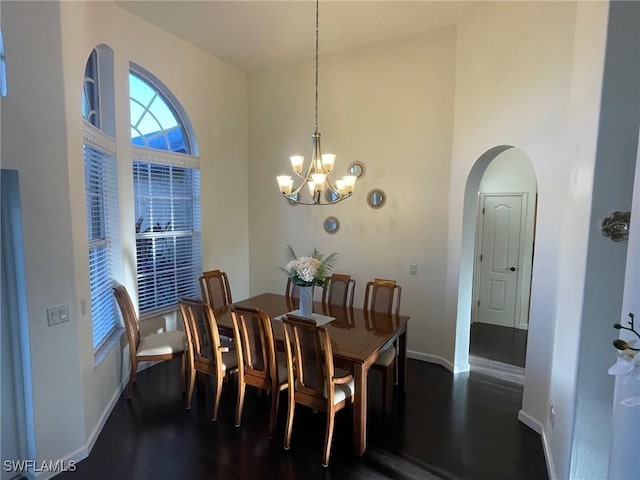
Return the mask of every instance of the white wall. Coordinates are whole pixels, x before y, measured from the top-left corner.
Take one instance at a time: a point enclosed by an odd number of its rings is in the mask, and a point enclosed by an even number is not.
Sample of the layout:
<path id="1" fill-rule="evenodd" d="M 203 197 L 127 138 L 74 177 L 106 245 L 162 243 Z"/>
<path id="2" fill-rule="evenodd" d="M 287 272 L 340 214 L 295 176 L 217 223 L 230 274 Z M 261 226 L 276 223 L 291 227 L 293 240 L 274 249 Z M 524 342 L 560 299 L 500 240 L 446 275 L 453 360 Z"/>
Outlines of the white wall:
<path id="1" fill-rule="evenodd" d="M 354 197 L 331 207 L 290 206 L 278 193 L 275 176 L 290 171 L 289 155 L 297 153 L 310 157 L 313 125 L 314 63 L 310 61 L 253 74 L 249 76 L 250 152 L 251 292 L 284 292 L 286 279 L 276 268 L 285 264 L 284 247 L 290 242 L 298 254 L 308 254 L 315 246 L 325 253 L 338 252 L 339 256 L 335 271 L 351 274 L 356 280 L 355 305 L 362 305 L 365 283 L 375 277 L 394 278 L 403 287 L 401 312 L 410 316 L 408 347 L 413 354 L 428 354 L 438 358 L 451 357 L 451 345 L 442 342 L 443 308 L 448 186 L 452 126 L 455 49 L 455 29 L 445 28 L 434 31 L 320 58 L 319 124 L 323 150 L 337 155 L 335 172 L 341 176 L 350 162 L 360 160 L 366 165 L 366 175 L 357 183 Z M 387 203 L 379 210 L 368 208 L 365 195 L 373 188 L 382 188 L 387 195 Z M 334 236 L 324 232 L 322 222 L 330 214 L 340 220 L 340 229 Z M 409 275 L 409 264 L 418 264 L 418 276 Z"/>
<path id="2" fill-rule="evenodd" d="M 562 342 L 564 382 L 560 384 L 551 378 L 554 348 L 556 319 L 579 330 L 586 244 L 583 233 L 589 222 L 589 201 L 594 155 L 592 133 L 597 126 L 600 86 L 598 73 L 602 68 L 604 37 L 607 5 L 601 3 L 515 2 L 489 5 L 459 25 L 455 121 L 450 205 L 447 316 L 457 315 L 458 338 L 468 337 L 469 276 L 473 261 L 468 249 L 470 228 L 462 223 L 461 212 L 465 211 L 465 222 L 472 222 L 463 193 L 476 159 L 482 159 L 478 166 L 485 169 L 487 162 L 482 155 L 501 145 L 516 146 L 524 152 L 533 164 L 538 182 L 538 209 L 524 397 L 520 418 L 541 432 L 546 443 L 551 428 L 547 421 L 550 391 L 562 391 L 565 396 L 556 408 L 556 430 L 553 443 L 545 445 L 552 477 L 566 478 L 568 471 L 569 453 L 563 448 L 571 442 L 577 342 L 575 338 Z M 454 364 L 462 369 L 467 362 L 467 352 L 460 341 Z M 571 238 L 571 251 L 563 249 L 565 238 Z"/>
<path id="3" fill-rule="evenodd" d="M 631 211 L 634 173 L 640 115 L 640 4 L 636 2 L 614 2 L 611 6 L 607 39 L 607 51 L 603 81 L 602 103 L 598 133 L 591 215 L 589 223 L 585 289 L 582 320 L 579 332 L 574 332 L 580 343 L 576 380 L 576 415 L 572 453 L 571 474 L 572 478 L 607 477 L 609 462 L 609 450 L 613 434 L 611 417 L 614 379 L 605 373 L 613 362 L 615 350 L 610 343 L 619 333 L 612 328 L 613 323 L 627 321 L 628 311 L 621 311 L 623 295 L 628 242 L 614 242 L 601 234 L 601 221 L 615 211 Z M 627 473 L 625 478 L 638 478 L 638 469 Z M 628 439 L 639 445 L 640 435 L 636 430 L 635 438 Z M 635 421 L 640 420 L 639 411 Z"/>
<path id="4" fill-rule="evenodd" d="M 120 348 L 113 350 L 101 365 L 94 367 L 89 313 L 81 316 L 80 302 L 89 298 L 82 144 L 81 93 L 85 63 L 92 49 L 103 42 L 114 50 L 116 111 L 120 184 L 124 282 L 135 292 L 135 252 L 133 199 L 129 140 L 128 61 L 138 63 L 158 77 L 179 100 L 189 116 L 199 144 L 202 195 L 203 267 L 227 269 L 237 297 L 248 296 L 248 198 L 232 193 L 247 189 L 247 115 L 246 74 L 107 2 L 2 2 L 2 27 L 12 55 L 7 60 L 11 95 L 3 100 L 2 149 L 3 166 L 19 170 L 23 200 L 23 212 L 36 424 L 36 444 L 38 459 L 81 458 L 87 453 L 119 394 L 126 371 L 122 371 Z M 46 325 L 46 307 L 69 303 L 71 321 L 51 328 Z"/>

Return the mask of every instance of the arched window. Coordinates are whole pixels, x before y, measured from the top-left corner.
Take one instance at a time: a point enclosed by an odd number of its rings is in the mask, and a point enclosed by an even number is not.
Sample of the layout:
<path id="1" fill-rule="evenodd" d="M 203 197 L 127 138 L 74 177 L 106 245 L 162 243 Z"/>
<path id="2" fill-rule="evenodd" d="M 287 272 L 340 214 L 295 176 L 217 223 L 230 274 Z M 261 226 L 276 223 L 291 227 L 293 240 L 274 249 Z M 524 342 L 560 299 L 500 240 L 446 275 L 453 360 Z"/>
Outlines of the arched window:
<path id="1" fill-rule="evenodd" d="M 118 197 L 117 184 L 116 145 L 114 135 L 114 100 L 113 89 L 103 85 L 113 85 L 113 51 L 108 47 L 101 45 L 92 51 L 86 64 L 82 100 L 82 113 L 85 121 L 83 132 L 87 224 L 88 228 L 88 246 L 91 299 L 91 313 L 93 332 L 93 346 L 96 353 L 110 338 L 116 330 L 117 315 L 111 287 L 115 276 L 114 272 L 119 257 L 118 224 Z"/>
<path id="2" fill-rule="evenodd" d="M 159 80 L 141 67 L 131 64 L 129 77 L 130 91 L 131 132 L 136 225 L 137 271 L 140 314 L 148 313 L 175 306 L 180 297 L 199 297 L 198 278 L 201 272 L 200 189 L 199 161 L 195 151 L 196 143 L 188 118 L 177 100 Z"/>

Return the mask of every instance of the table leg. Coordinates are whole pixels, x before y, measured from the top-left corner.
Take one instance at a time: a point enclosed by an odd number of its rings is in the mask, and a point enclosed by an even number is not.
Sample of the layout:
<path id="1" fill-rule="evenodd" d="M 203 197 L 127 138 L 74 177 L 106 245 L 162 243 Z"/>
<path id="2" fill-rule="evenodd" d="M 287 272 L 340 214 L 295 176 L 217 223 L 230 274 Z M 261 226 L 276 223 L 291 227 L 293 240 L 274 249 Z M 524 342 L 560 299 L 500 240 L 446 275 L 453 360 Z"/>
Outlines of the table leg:
<path id="1" fill-rule="evenodd" d="M 398 355 L 397 359 L 398 365 L 398 376 L 397 380 L 399 389 L 403 393 L 405 390 L 406 381 L 407 347 L 407 334 L 406 330 L 399 336 L 398 341 Z"/>
<path id="2" fill-rule="evenodd" d="M 367 370 L 362 363 L 356 363 L 353 370 L 355 387 L 355 395 L 353 409 L 354 448 L 357 455 L 362 456 L 366 449 L 366 440 L 367 430 L 366 426 L 367 420 Z"/>

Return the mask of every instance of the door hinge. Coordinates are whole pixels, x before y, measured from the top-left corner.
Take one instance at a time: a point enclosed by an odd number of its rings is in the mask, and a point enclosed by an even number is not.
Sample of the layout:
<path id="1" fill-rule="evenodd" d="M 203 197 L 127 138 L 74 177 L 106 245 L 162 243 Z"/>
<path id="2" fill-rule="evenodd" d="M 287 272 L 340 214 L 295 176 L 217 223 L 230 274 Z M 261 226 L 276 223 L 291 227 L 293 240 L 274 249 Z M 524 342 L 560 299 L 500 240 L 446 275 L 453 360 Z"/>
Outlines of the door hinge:
<path id="1" fill-rule="evenodd" d="M 484 216 L 485 212 L 485 207 L 483 207 L 482 209 L 482 213 Z"/>
<path id="2" fill-rule="evenodd" d="M 480 304 L 480 300 L 477 301 L 477 305 L 479 308 Z"/>
<path id="3" fill-rule="evenodd" d="M 483 259 L 483 255 L 481 253 L 480 256 L 479 260 L 481 263 Z"/>

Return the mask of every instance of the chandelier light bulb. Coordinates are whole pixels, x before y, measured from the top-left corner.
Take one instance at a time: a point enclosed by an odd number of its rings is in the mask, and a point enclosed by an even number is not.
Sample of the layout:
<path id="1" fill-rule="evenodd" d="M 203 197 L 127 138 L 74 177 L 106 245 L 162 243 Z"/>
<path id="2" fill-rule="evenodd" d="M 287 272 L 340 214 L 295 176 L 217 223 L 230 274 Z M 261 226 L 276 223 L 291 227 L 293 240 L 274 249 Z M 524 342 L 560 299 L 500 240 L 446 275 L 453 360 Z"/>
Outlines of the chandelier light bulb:
<path id="1" fill-rule="evenodd" d="M 287 195 L 291 194 L 291 192 L 293 184 L 293 180 L 291 176 L 282 175 L 276 177 L 281 193 Z"/>
<path id="2" fill-rule="evenodd" d="M 295 155 L 290 157 L 292 168 L 295 174 L 299 175 L 302 171 L 304 160 L 304 156 L 299 155 Z"/>
<path id="3" fill-rule="evenodd" d="M 330 173 L 333 169 L 335 161 L 336 155 L 328 153 L 326 154 L 322 154 L 322 162 L 323 168 L 326 173 Z"/>
<path id="4" fill-rule="evenodd" d="M 348 175 L 343 177 L 343 181 L 344 181 L 347 194 L 349 194 L 353 193 L 353 192 L 357 178 L 356 176 L 352 175 Z"/>

